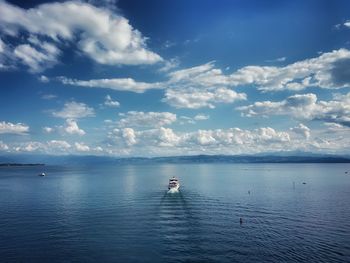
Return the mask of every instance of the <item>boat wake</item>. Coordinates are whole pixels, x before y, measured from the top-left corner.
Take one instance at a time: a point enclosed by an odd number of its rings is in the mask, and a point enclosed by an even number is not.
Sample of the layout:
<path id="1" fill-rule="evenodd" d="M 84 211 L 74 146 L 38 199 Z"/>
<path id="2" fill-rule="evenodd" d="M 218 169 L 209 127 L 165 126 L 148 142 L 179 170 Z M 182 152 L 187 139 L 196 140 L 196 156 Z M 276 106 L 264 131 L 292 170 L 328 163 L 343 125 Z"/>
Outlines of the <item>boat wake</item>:
<path id="1" fill-rule="evenodd" d="M 179 191 L 179 190 L 175 188 L 171 188 L 170 191 L 169 189 L 167 193 L 170 194 L 178 193 Z"/>

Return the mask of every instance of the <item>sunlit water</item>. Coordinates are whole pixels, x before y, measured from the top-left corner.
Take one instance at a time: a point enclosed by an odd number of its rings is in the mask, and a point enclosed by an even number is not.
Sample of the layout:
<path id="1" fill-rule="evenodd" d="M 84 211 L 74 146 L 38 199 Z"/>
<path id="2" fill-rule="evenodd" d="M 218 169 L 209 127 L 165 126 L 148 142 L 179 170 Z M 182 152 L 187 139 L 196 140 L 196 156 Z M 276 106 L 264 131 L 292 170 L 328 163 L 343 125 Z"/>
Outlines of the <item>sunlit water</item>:
<path id="1" fill-rule="evenodd" d="M 44 167 L 0 168 L 0 262 L 189 262 L 350 262 L 350 171 L 350 164 L 207 164 L 189 165 L 160 164 L 156 165 L 125 165 L 89 167 Z M 173 175 L 180 179 L 181 187 L 178 193 L 167 193 L 167 182 Z M 48 174 L 45 178 L 36 175 L 43 171 Z"/>

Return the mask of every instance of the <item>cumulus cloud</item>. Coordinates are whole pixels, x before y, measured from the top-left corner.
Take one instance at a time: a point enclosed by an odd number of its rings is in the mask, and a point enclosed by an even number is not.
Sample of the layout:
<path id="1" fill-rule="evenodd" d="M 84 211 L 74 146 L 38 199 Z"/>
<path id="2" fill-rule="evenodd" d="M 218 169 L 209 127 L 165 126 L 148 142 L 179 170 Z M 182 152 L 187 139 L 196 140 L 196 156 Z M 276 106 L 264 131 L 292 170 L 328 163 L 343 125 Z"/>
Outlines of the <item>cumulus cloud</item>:
<path id="1" fill-rule="evenodd" d="M 256 86 L 258 90 L 264 91 L 295 90 L 302 90 L 308 87 L 317 87 L 329 89 L 337 89 L 346 87 L 350 87 L 350 76 L 349 72 L 350 64 L 350 51 L 346 49 L 339 49 L 328 53 L 324 53 L 317 57 L 296 62 L 283 67 L 267 66 L 248 66 L 241 68 L 230 74 L 225 73 L 220 69 L 216 68 L 214 62 L 210 62 L 202 65 L 175 71 L 168 73 L 168 80 L 161 82 L 149 83 L 136 81 L 130 78 L 108 79 L 76 80 L 63 77 L 58 78 L 63 84 L 87 87 L 106 88 L 122 91 L 131 91 L 141 93 L 150 89 L 165 89 L 163 101 L 176 108 L 183 108 L 196 109 L 206 107 L 211 108 L 215 108 L 217 104 L 230 103 L 240 100 L 247 100 L 246 93 L 239 93 L 233 90 L 232 87 L 251 85 Z"/>
<path id="2" fill-rule="evenodd" d="M 226 75 L 219 69 L 214 68 L 214 63 L 211 62 L 200 66 L 179 70 L 169 73 L 168 87 L 165 92 L 165 96 L 162 100 L 175 108 L 185 108 L 196 109 L 205 107 L 214 108 L 216 104 L 227 103 L 232 103 L 239 100 L 246 100 L 246 93 L 239 93 L 229 88 L 232 84 L 228 80 Z"/>
<path id="3" fill-rule="evenodd" d="M 36 48 L 29 44 L 25 44 L 19 45 L 14 49 L 13 53 L 15 57 L 21 60 L 22 64 L 26 65 L 29 69 L 29 71 L 34 73 L 43 71 L 44 69 L 49 68 L 53 66 L 57 63 L 57 58 L 60 54 L 60 50 L 54 45 L 46 42 L 44 42 L 39 45 Z M 0 4 L 1 6 L 1 1 Z"/>
<path id="4" fill-rule="evenodd" d="M 47 142 L 48 147 L 50 147 L 52 149 L 57 149 L 63 151 L 67 150 L 67 149 L 71 148 L 71 146 L 68 142 L 61 140 L 52 140 Z"/>
<path id="5" fill-rule="evenodd" d="M 311 134 L 310 133 L 311 130 L 306 126 L 301 123 L 297 126 L 289 129 L 296 134 L 300 134 L 301 135 L 307 139 L 309 139 Z"/>
<path id="6" fill-rule="evenodd" d="M 197 109 L 207 107 L 212 109 L 216 107 L 215 104 L 222 103 L 232 103 L 239 100 L 246 100 L 246 94 L 242 93 L 238 93 L 230 89 L 224 88 L 210 88 L 206 89 L 194 88 L 186 88 L 188 89 L 182 88 L 167 89 L 165 93 L 165 98 L 162 99 L 162 101 L 167 103 L 172 106 L 176 108 L 182 108 Z"/>
<path id="7" fill-rule="evenodd" d="M 81 154 L 92 153 L 99 154 L 104 151 L 102 147 L 98 146 L 91 148 L 87 145 L 85 143 L 79 142 L 74 143 L 73 145 L 68 142 L 64 140 L 50 140 L 45 142 L 36 141 L 18 142 L 13 142 L 7 145 L 6 144 L 7 148 L 1 150 L 12 152 L 23 152 L 40 153 L 57 155 L 76 154 Z M 1 141 L 0 143 L 0 151 L 1 149 Z"/>
<path id="8" fill-rule="evenodd" d="M 108 79 L 76 80 L 63 77 L 57 79 L 66 85 L 71 85 L 94 88 L 105 88 L 122 91 L 130 91 L 140 93 L 150 89 L 165 89 L 165 96 L 162 101 L 167 103 L 172 106 L 178 108 L 187 108 L 196 109 L 205 107 L 214 108 L 216 104 L 225 103 L 232 103 L 236 101 L 246 99 L 246 93 L 239 93 L 229 88 L 232 86 L 227 77 L 219 69 L 215 69 L 213 63 L 208 63 L 204 65 L 172 72 L 168 74 L 168 81 L 149 83 L 136 81 L 130 78 Z"/>
<path id="9" fill-rule="evenodd" d="M 82 135 L 80 136 L 85 135 L 85 131 L 79 128 L 79 127 L 76 121 L 72 119 L 67 119 L 66 122 L 66 126 L 64 127 L 64 131 L 69 134 L 73 134 Z"/>
<path id="10" fill-rule="evenodd" d="M 121 104 L 117 101 L 112 99 L 110 95 L 106 95 L 104 103 L 105 106 L 110 107 L 119 107 L 120 105 Z"/>
<path id="11" fill-rule="evenodd" d="M 41 142 L 33 141 L 29 141 L 31 142 L 27 142 L 21 143 L 17 146 L 12 149 L 17 152 L 32 152 L 41 151 L 45 149 L 45 144 Z"/>
<path id="12" fill-rule="evenodd" d="M 88 106 L 84 103 L 74 102 L 76 101 L 73 101 L 65 103 L 63 109 L 62 109 L 58 111 L 55 111 L 51 114 L 55 117 L 57 117 L 67 119 L 75 119 L 87 117 L 91 117 L 95 116 L 95 112 L 94 109 Z"/>
<path id="13" fill-rule="evenodd" d="M 48 134 L 54 132 L 54 128 L 50 127 L 43 127 L 43 131 Z"/>
<path id="14" fill-rule="evenodd" d="M 26 125 L 21 123 L 14 124 L 10 122 L 7 122 L 4 121 L 0 122 L 0 134 L 15 134 L 22 135 L 27 134 L 27 133 L 29 130 L 29 126 Z"/>
<path id="15" fill-rule="evenodd" d="M 121 130 L 122 137 L 123 137 L 127 145 L 129 146 L 133 145 L 137 143 L 136 139 L 135 132 L 132 128 L 125 128 Z"/>
<path id="16" fill-rule="evenodd" d="M 146 112 L 130 111 L 126 113 L 121 113 L 118 115 L 122 118 L 117 123 L 119 127 L 159 127 L 172 124 L 173 123 L 177 120 L 177 115 L 169 112 Z"/>
<path id="17" fill-rule="evenodd" d="M 146 38 L 137 30 L 130 25 L 128 20 L 119 14 L 116 14 L 105 8 L 99 8 L 87 3 L 76 1 L 70 1 L 41 4 L 34 8 L 28 9 L 24 9 L 4 1 L 0 1 L 0 27 L 3 35 L 8 35 L 12 37 L 17 37 L 20 42 L 22 39 L 19 32 L 25 32 L 30 35 L 34 41 L 30 39 L 16 47 L 14 52 L 17 57 L 34 72 L 42 71 L 43 69 L 56 63 L 57 57 L 60 53 L 58 47 L 64 43 L 72 44 L 77 43 L 77 48 L 83 53 L 98 63 L 112 65 L 125 64 L 129 65 L 148 64 L 152 64 L 162 60 L 159 55 L 147 49 L 146 44 Z M 36 47 L 32 46 L 34 43 Z"/>
<path id="18" fill-rule="evenodd" d="M 316 120 L 327 122 L 332 122 L 347 126 L 350 126 L 350 93 L 343 95 L 338 95 L 334 96 L 333 100 L 327 101 L 317 101 L 317 96 L 311 92 L 307 94 L 299 94 L 291 96 L 284 100 L 277 102 L 266 101 L 260 102 L 256 102 L 253 104 L 247 106 L 237 107 L 238 110 L 242 111 L 243 115 L 250 117 L 255 116 L 287 115 L 289 115 L 297 119 Z"/>
<path id="19" fill-rule="evenodd" d="M 301 90 L 307 87 L 317 87 L 330 89 L 334 89 L 346 87 L 350 85 L 349 81 L 342 83 L 338 83 L 339 79 L 336 73 L 343 70 L 345 65 L 343 65 L 344 60 L 347 64 L 350 59 L 350 51 L 346 49 L 333 50 L 334 51 L 321 54 L 319 57 L 299 61 L 288 65 L 284 67 L 248 66 L 240 69 L 229 76 L 229 80 L 235 85 L 245 85 L 249 84 L 257 86 L 259 90 L 266 91 L 291 90 Z"/>
<path id="20" fill-rule="evenodd" d="M 84 143 L 75 142 L 74 144 L 75 148 L 78 152 L 88 152 L 90 151 L 90 147 Z"/>
<path id="21" fill-rule="evenodd" d="M 7 151 L 9 148 L 7 144 L 6 144 L 1 141 L 0 142 L 0 151 Z"/>
<path id="22" fill-rule="evenodd" d="M 126 78 L 104 79 L 82 80 L 71 79 L 64 77 L 59 77 L 58 80 L 64 84 L 69 85 L 85 87 L 92 88 L 102 88 L 121 91 L 129 91 L 138 93 L 142 93 L 150 89 L 161 89 L 165 87 L 158 83 L 154 83 L 138 82 L 131 78 Z"/>
<path id="23" fill-rule="evenodd" d="M 197 114 L 194 118 L 194 120 L 199 121 L 203 120 L 207 120 L 211 117 L 209 115 L 201 114 Z"/>
<path id="24" fill-rule="evenodd" d="M 328 122 L 324 123 L 324 124 L 327 128 L 329 131 L 334 132 L 350 132 L 350 126 L 345 126 L 338 123 Z"/>
<path id="25" fill-rule="evenodd" d="M 9 70 L 14 68 L 14 66 L 12 62 L 14 60 L 14 56 L 12 51 L 10 45 L 5 43 L 0 36 L 0 71 L 2 71 Z"/>
<path id="26" fill-rule="evenodd" d="M 196 122 L 193 118 L 186 116 L 180 116 L 179 119 L 179 124 L 183 125 L 188 124 L 195 124 Z"/>
<path id="27" fill-rule="evenodd" d="M 10 151 L 19 152 L 31 152 L 53 154 L 64 154 L 71 153 L 72 147 L 69 143 L 63 140 L 52 140 L 45 142 L 33 141 L 17 143 L 14 143 L 10 150 Z"/>
<path id="28" fill-rule="evenodd" d="M 139 130 L 132 129 L 132 143 L 129 142 L 129 137 L 123 135 L 123 133 L 120 129 L 116 129 L 109 134 L 109 138 L 118 148 L 127 145 L 130 149 L 129 153 L 144 154 L 156 151 L 159 154 L 166 152 L 170 154 L 183 154 L 184 150 L 188 154 L 196 154 L 204 152 L 214 154 L 226 154 L 256 152 L 271 150 L 282 150 L 286 145 L 290 145 L 291 141 L 289 132 L 277 131 L 269 127 L 252 130 L 242 130 L 238 128 L 207 130 L 199 130 L 192 132 L 176 132 L 170 128 L 159 127 L 155 129 Z"/>
<path id="29" fill-rule="evenodd" d="M 177 58 L 172 58 L 172 59 L 164 61 L 163 66 L 157 71 L 162 72 L 167 72 L 173 69 L 178 67 L 180 64 L 180 60 Z"/>
<path id="30" fill-rule="evenodd" d="M 195 86 L 202 86 L 206 87 L 221 86 L 231 87 L 249 85 L 255 85 L 259 90 L 266 91 L 291 90 L 301 90 L 310 86 L 332 89 L 342 88 L 350 86 L 349 74 L 347 74 L 347 70 L 350 63 L 350 51 L 346 49 L 341 49 L 330 52 L 324 53 L 317 57 L 296 62 L 283 67 L 265 66 L 248 66 L 241 68 L 230 74 L 224 74 L 221 69 L 215 68 L 214 62 L 211 62 L 191 68 L 176 71 L 169 74 L 171 83 L 176 84 L 181 84 L 188 87 Z"/>

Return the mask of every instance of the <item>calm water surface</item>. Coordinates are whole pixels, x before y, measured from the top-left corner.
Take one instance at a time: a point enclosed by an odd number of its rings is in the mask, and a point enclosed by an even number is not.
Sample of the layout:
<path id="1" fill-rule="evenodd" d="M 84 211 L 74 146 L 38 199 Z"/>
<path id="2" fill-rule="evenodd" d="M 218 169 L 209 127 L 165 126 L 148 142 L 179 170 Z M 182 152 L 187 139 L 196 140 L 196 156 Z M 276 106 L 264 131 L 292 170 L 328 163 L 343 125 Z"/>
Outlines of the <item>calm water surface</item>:
<path id="1" fill-rule="evenodd" d="M 0 262 L 197 262 L 350 262 L 350 164 L 207 164 L 189 165 L 156 164 L 152 165 L 124 165 L 89 167 L 0 167 Z M 168 178 L 178 176 L 182 184 L 180 193 L 166 194 Z M 44 169 L 48 176 L 43 178 L 36 175 Z M 243 218 L 243 225 L 238 221 Z"/>

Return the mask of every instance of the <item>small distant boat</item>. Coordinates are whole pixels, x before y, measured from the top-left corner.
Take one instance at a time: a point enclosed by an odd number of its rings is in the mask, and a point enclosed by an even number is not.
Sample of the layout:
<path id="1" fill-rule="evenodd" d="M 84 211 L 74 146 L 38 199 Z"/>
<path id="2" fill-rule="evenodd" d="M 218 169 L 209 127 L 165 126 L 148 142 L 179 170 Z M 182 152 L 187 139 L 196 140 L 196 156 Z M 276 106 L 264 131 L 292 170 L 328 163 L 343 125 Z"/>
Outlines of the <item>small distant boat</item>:
<path id="1" fill-rule="evenodd" d="M 38 175 L 38 176 L 42 176 L 42 177 L 47 175 L 43 172 L 39 174 Z"/>
<path id="2" fill-rule="evenodd" d="M 180 186 L 179 180 L 177 178 L 173 177 L 170 179 L 169 180 L 168 190 L 178 190 Z"/>

